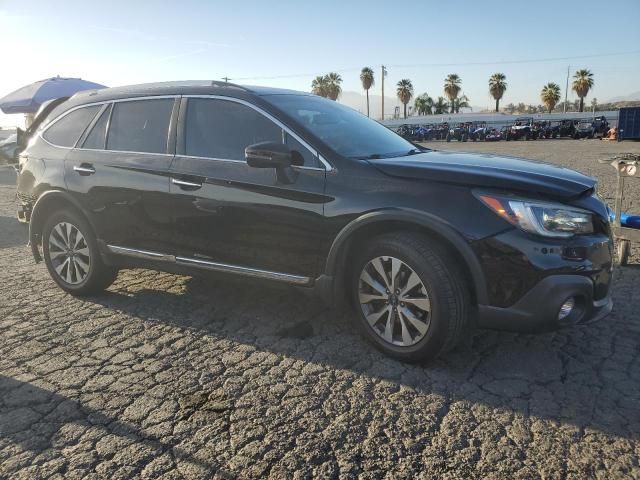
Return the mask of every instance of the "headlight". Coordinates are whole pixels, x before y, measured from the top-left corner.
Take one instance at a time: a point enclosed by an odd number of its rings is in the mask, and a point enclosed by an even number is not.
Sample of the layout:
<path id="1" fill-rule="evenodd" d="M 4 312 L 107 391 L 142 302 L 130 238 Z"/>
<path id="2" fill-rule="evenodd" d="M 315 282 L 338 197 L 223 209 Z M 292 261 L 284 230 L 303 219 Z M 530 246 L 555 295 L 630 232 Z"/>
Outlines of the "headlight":
<path id="1" fill-rule="evenodd" d="M 557 203 L 545 202 L 481 193 L 475 195 L 487 206 L 497 214 L 509 222 L 527 232 L 548 237 L 567 238 L 577 234 L 588 234 L 594 232 L 593 214 L 585 210 Z"/>

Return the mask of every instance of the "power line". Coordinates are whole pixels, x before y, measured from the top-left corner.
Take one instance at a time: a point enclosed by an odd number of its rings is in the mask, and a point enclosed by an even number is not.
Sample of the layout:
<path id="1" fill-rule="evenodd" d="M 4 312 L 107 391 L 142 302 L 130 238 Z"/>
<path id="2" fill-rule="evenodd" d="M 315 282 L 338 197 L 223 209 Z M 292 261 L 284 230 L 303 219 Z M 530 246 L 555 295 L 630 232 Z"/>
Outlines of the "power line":
<path id="1" fill-rule="evenodd" d="M 479 66 L 488 65 L 505 65 L 516 64 L 539 63 L 558 61 L 570 61 L 584 59 L 640 54 L 640 50 L 631 50 L 633 51 L 607 53 L 584 55 L 561 57 L 552 57 L 521 60 L 488 61 L 476 62 L 431 63 L 407 64 L 402 64 L 384 65 L 390 68 L 422 68 L 445 67 Z M 295 73 L 271 76 L 255 77 L 245 77 L 235 78 L 236 81 L 257 80 L 270 80 L 294 78 L 317 76 L 323 74 L 318 72 L 312 73 Z M 362 67 L 346 67 L 348 68 L 332 69 L 337 73 L 342 73 L 360 71 Z"/>

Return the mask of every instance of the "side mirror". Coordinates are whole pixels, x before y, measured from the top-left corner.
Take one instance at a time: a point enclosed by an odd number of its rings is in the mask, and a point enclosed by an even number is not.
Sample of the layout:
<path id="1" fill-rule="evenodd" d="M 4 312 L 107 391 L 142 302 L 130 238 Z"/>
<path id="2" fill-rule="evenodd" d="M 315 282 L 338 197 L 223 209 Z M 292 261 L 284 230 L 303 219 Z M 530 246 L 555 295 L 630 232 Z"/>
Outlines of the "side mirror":
<path id="1" fill-rule="evenodd" d="M 283 169 L 292 165 L 292 152 L 286 145 L 274 142 L 262 142 L 260 143 L 248 146 L 245 150 L 245 157 L 248 165 L 257 168 L 268 168 Z"/>

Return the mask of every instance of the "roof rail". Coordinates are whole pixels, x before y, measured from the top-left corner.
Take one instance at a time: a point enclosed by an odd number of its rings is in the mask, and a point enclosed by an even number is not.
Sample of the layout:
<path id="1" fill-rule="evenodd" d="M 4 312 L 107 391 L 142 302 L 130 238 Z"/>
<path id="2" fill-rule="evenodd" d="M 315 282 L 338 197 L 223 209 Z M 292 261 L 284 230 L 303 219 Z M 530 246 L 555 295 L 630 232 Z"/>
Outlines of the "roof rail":
<path id="1" fill-rule="evenodd" d="M 225 81 L 220 81 L 212 80 L 211 82 L 211 86 L 223 88 L 236 88 L 247 92 L 251 91 L 247 88 L 243 86 Z"/>

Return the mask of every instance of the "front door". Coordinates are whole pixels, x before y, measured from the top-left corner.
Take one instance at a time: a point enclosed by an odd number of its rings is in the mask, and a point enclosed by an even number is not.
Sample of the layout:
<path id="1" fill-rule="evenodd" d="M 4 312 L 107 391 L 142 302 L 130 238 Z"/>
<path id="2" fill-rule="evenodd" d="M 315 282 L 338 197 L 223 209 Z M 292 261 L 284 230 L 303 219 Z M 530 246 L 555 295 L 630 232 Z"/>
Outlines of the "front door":
<path id="1" fill-rule="evenodd" d="M 97 237 L 112 246 L 171 253 L 172 217 L 170 211 L 169 182 L 168 172 L 173 156 L 169 130 L 174 107 L 179 98 L 161 98 L 119 101 L 106 105 L 75 148 L 67 155 L 65 163 L 65 180 L 70 192 L 75 195 L 90 213 L 96 230 Z"/>
<path id="2" fill-rule="evenodd" d="M 175 201 L 176 223 L 176 248 L 186 257 L 203 261 L 221 263 L 232 268 L 249 268 L 313 278 L 318 273 L 321 232 L 323 227 L 324 193 L 326 171 L 315 152 L 275 119 L 249 103 L 231 98 L 192 97 L 182 99 L 178 131 L 177 154 L 171 168 L 170 190 Z M 249 167 L 245 161 L 244 151 L 247 146 L 264 141 L 284 142 L 292 149 L 295 163 L 288 178 L 282 178 L 275 170 Z"/>

